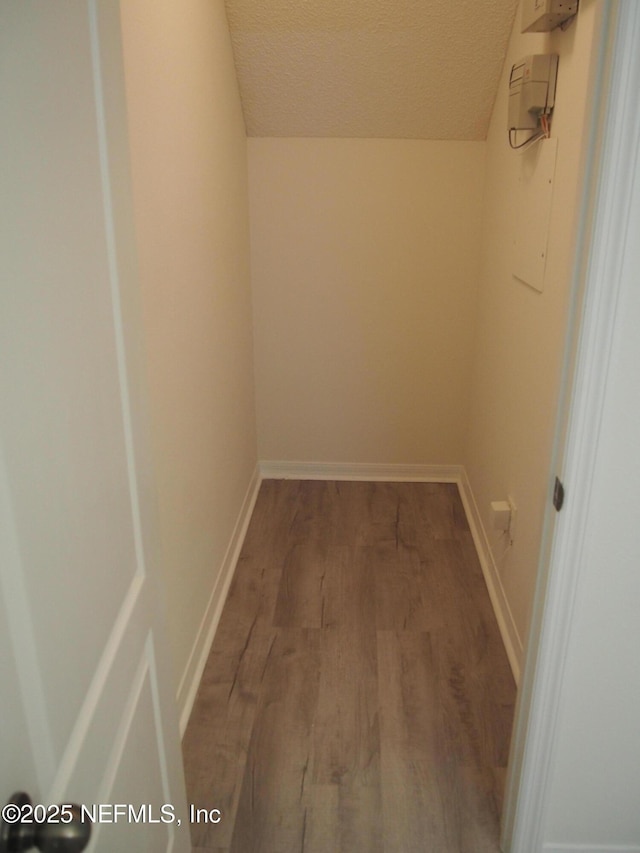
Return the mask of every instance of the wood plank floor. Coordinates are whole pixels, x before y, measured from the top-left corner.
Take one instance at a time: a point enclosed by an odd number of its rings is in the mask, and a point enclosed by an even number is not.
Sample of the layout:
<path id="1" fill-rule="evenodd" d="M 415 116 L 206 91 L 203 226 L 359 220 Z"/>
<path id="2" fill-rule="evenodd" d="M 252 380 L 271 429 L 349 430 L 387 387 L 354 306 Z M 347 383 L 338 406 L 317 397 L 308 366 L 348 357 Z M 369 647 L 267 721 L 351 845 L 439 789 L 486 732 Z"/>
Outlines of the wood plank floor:
<path id="1" fill-rule="evenodd" d="M 221 810 L 220 823 L 191 825 L 194 850 L 222 853 L 492 853 L 498 852 L 499 816 L 515 699 L 515 688 L 457 490 L 454 484 L 264 481 L 183 743 L 189 801 L 199 808 Z"/>

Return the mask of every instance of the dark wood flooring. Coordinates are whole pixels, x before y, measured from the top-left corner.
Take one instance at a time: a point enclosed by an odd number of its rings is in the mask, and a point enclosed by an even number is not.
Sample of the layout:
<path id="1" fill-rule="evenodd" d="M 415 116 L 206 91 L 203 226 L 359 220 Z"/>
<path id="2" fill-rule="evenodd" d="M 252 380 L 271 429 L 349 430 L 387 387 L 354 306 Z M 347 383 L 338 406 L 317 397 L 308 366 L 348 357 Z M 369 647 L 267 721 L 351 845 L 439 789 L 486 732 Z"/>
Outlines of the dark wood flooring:
<path id="1" fill-rule="evenodd" d="M 183 743 L 189 801 L 199 808 L 221 809 L 221 823 L 192 824 L 193 850 L 221 853 L 486 853 L 498 851 L 499 817 L 516 690 L 455 484 L 265 481 L 262 486 Z"/>

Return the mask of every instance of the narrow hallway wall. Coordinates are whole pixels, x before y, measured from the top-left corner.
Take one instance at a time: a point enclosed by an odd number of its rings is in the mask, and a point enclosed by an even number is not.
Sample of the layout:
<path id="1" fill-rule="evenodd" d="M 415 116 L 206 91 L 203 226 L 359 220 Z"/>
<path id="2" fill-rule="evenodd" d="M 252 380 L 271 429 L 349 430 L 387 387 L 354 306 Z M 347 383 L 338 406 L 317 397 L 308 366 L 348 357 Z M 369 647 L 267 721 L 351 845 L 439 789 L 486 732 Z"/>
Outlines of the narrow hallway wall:
<path id="1" fill-rule="evenodd" d="M 506 613 L 505 620 L 514 626 L 516 655 L 521 658 L 528 631 L 545 509 L 551 496 L 550 463 L 570 301 L 577 226 L 582 194 L 596 46 L 600 35 L 603 3 L 598 0 L 582 0 L 578 16 L 566 31 L 556 29 L 552 34 L 520 34 L 521 10 L 518 11 L 487 140 L 487 166 L 477 331 L 468 436 L 464 461 L 483 524 L 491 539 L 492 555 Z M 513 242 L 517 232 L 535 220 L 538 210 L 521 208 L 520 175 L 534 171 L 541 153 L 539 145 L 523 153 L 510 150 L 507 135 L 508 82 L 511 65 L 527 54 L 552 52 L 559 54 L 558 80 L 551 136 L 558 142 L 543 293 L 536 291 L 513 276 L 514 260 Z M 490 502 L 512 496 L 518 508 L 517 529 L 513 547 L 507 550 L 508 539 L 490 528 Z"/>
<path id="2" fill-rule="evenodd" d="M 484 168 L 484 143 L 354 139 L 249 139 L 249 159 L 259 458 L 278 461 L 455 464 L 461 461 L 470 376 Z"/>
<path id="3" fill-rule="evenodd" d="M 199 632 L 256 465 L 246 146 L 246 138 L 223 0 L 189 0 L 178 4 L 164 0 L 129 0 L 121 6 L 129 110 L 134 198 L 147 352 L 163 566 L 176 685 L 188 690 L 183 679 L 193 676 L 193 655 Z"/>

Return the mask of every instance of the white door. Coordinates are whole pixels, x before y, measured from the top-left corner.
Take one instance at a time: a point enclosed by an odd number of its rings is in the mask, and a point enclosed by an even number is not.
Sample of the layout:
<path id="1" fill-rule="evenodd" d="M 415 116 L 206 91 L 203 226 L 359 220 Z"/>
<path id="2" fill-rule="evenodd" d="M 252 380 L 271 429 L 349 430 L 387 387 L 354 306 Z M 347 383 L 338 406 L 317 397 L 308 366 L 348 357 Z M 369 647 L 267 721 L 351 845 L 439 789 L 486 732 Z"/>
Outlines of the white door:
<path id="1" fill-rule="evenodd" d="M 93 827 L 91 851 L 188 851 L 188 824 L 177 725 L 160 620 L 160 603 L 154 577 L 153 491 L 141 395 L 141 360 L 118 3 L 113 0 L 0 0 L 0 798 L 2 806 L 14 791 L 26 790 L 37 804 L 77 801 L 102 820 Z"/>

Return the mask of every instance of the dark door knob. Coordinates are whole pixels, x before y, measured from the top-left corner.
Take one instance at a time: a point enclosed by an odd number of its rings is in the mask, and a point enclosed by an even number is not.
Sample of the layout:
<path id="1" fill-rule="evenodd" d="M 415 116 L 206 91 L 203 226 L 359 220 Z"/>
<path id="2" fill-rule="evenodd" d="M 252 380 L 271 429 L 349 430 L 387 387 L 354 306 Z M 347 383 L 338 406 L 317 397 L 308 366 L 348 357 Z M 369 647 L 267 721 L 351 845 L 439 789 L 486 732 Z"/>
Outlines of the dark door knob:
<path id="1" fill-rule="evenodd" d="M 22 792 L 15 793 L 2 811 L 2 817 L 0 821 L 0 853 L 18 853 L 36 848 L 43 853 L 80 853 L 88 844 L 91 833 L 91 821 L 82 819 L 81 808 L 73 803 L 55 808 L 33 807 L 29 796 Z"/>

